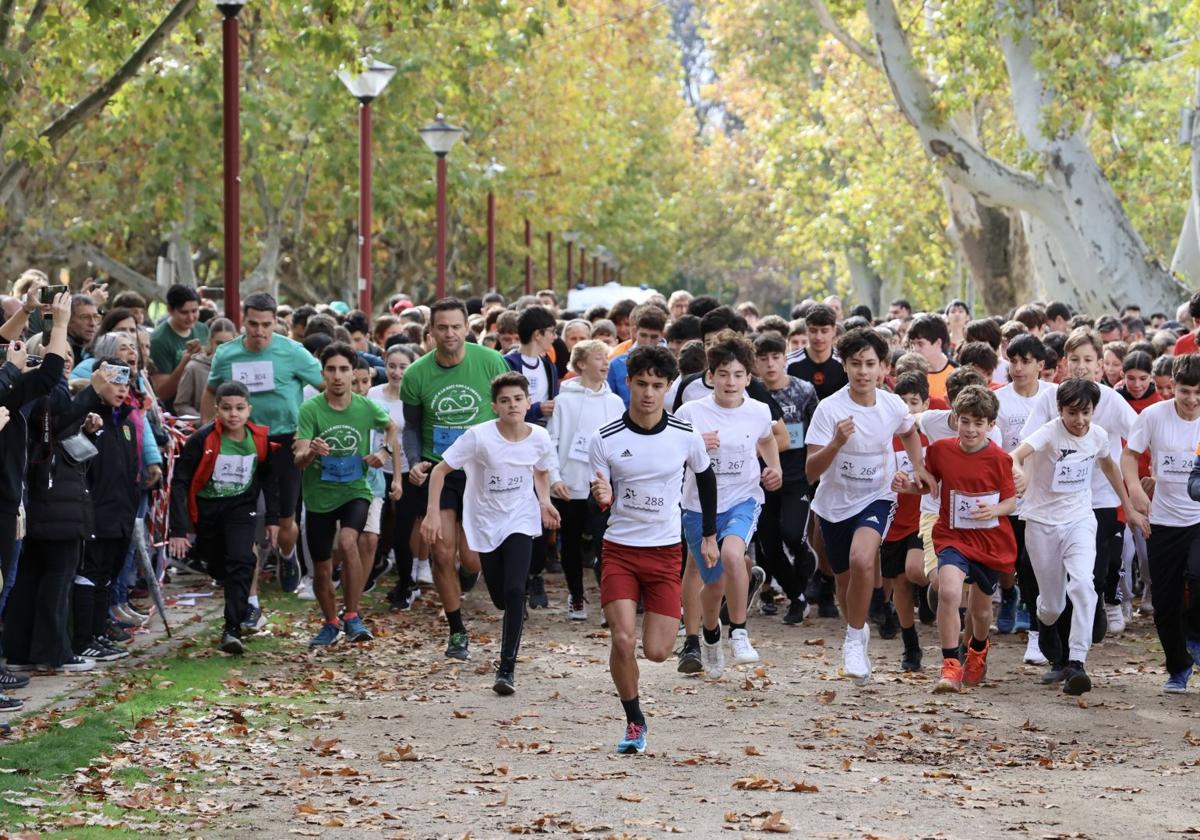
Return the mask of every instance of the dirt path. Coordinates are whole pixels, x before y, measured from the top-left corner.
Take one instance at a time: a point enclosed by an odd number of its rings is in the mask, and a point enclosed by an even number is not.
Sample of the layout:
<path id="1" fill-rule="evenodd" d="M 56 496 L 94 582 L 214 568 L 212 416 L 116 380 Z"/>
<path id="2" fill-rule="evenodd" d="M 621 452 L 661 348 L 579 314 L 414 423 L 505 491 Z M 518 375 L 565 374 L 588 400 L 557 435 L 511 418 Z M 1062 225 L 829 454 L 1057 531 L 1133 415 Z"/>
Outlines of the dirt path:
<path id="1" fill-rule="evenodd" d="M 531 614 L 513 698 L 499 698 L 490 691 L 491 660 L 498 648 L 499 622 L 478 592 L 467 603 L 474 658 L 463 667 L 443 659 L 444 629 L 430 602 L 407 614 L 375 620 L 382 637 L 372 646 L 297 657 L 278 675 L 249 684 L 233 679 L 227 709 L 208 709 L 208 722 L 225 717 L 222 737 L 209 736 L 188 760 L 219 785 L 203 785 L 193 837 L 343 836 L 346 829 L 392 837 L 497 837 L 513 834 L 652 837 L 672 832 L 703 836 L 767 836 L 787 830 L 804 837 L 1155 837 L 1200 832 L 1200 814 L 1183 806 L 1200 764 L 1200 710 L 1194 696 L 1165 697 L 1152 626 L 1144 621 L 1094 651 L 1090 667 L 1096 687 L 1083 704 L 1036 683 L 1039 670 L 1019 663 L 1024 641 L 1008 636 L 995 645 L 987 683 L 960 696 L 931 696 L 933 629 L 922 627 L 927 673 L 911 676 L 899 672 L 900 640 L 871 642 L 876 681 L 862 690 L 837 677 L 841 631 L 834 620 L 818 620 L 796 629 L 756 615 L 749 626 L 763 663 L 730 672 L 717 684 L 676 674 L 674 662 L 642 665 L 643 706 L 649 721 L 649 750 L 643 758 L 613 755 L 623 720 L 606 669 L 608 639 L 595 614 L 586 624 L 569 624 L 560 608 Z M 140 766 L 179 739 L 166 728 L 143 733 L 119 758 L 121 766 Z M 309 693 L 303 703 L 249 706 L 256 696 L 278 696 L 300 686 Z M 296 624 L 297 644 L 312 629 Z M 562 604 L 564 594 L 553 588 L 552 604 Z"/>

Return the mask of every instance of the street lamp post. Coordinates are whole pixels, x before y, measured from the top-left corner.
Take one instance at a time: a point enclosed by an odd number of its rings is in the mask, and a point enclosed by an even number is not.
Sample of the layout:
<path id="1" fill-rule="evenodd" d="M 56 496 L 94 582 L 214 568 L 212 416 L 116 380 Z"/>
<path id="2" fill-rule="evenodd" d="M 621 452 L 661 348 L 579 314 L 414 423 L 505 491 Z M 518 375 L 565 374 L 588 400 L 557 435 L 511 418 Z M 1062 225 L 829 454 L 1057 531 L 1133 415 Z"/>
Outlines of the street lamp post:
<path id="1" fill-rule="evenodd" d="M 443 115 L 439 113 L 435 121 L 418 131 L 427 146 L 436 156 L 437 204 L 436 260 L 437 268 L 435 299 L 445 298 L 446 276 L 446 242 L 447 232 L 446 187 L 447 169 L 446 156 L 465 133 L 461 128 L 448 124 Z"/>
<path id="2" fill-rule="evenodd" d="M 236 324 L 240 324 L 240 108 L 239 81 L 239 32 L 238 15 L 247 0 L 218 0 L 216 6 L 223 16 L 222 27 L 223 91 L 223 165 L 224 185 L 223 214 L 225 293 L 225 315 Z"/>
<path id="3" fill-rule="evenodd" d="M 489 188 L 487 196 L 487 235 L 486 239 L 487 271 L 486 285 L 488 293 L 496 291 L 495 227 L 495 194 L 491 182 L 507 169 L 493 158 L 484 171 L 489 183 Z"/>
<path id="4" fill-rule="evenodd" d="M 581 241 L 579 249 L 579 283 L 582 285 L 586 285 L 587 280 L 586 275 L 586 254 L 587 248 Z"/>
<path id="5" fill-rule="evenodd" d="M 359 117 L 359 154 L 360 176 L 359 216 L 359 308 L 370 316 L 372 305 L 372 136 L 371 104 L 384 90 L 396 72 L 396 67 L 378 61 L 364 61 L 361 73 L 354 74 L 344 69 L 338 71 L 338 76 L 349 92 L 360 102 Z"/>
<path id="6" fill-rule="evenodd" d="M 547 288 L 553 291 L 555 284 L 555 277 L 554 254 L 553 233 L 547 230 L 546 235 L 547 259 Z"/>
<path id="7" fill-rule="evenodd" d="M 574 243 L 579 239 L 579 233 L 574 231 L 568 231 L 563 234 L 563 238 L 566 244 L 566 275 L 565 282 L 568 294 L 572 286 L 573 265 L 573 251 Z"/>
<path id="8" fill-rule="evenodd" d="M 599 285 L 598 280 L 598 275 L 599 259 L 597 256 L 593 256 L 592 261 L 592 286 Z"/>

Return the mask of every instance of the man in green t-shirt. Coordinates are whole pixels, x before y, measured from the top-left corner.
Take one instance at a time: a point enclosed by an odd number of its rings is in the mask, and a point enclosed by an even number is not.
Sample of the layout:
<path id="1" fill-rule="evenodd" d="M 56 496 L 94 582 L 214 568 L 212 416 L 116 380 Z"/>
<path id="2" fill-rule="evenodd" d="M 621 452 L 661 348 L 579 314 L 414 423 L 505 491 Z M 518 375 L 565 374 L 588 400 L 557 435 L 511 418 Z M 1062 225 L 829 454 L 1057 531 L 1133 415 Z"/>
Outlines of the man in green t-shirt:
<path id="1" fill-rule="evenodd" d="M 207 421 L 213 414 L 213 396 L 220 385 L 230 381 L 242 382 L 250 393 L 253 422 L 268 428 L 273 447 L 272 468 L 278 482 L 280 495 L 279 578 L 283 591 L 294 592 L 299 582 L 299 565 L 295 554 L 298 537 L 295 515 L 300 496 L 300 472 L 293 460 L 293 444 L 305 385 L 320 386 L 323 380 L 320 363 L 300 344 L 275 332 L 277 303 L 270 294 L 257 293 L 244 298 L 242 305 L 243 336 L 220 346 L 213 357 L 206 391 L 201 404 L 202 417 Z M 257 586 L 251 591 L 251 605 L 257 610 Z"/>
<path id="2" fill-rule="evenodd" d="M 491 406 L 491 380 L 511 370 L 498 352 L 466 341 L 467 313 L 464 303 L 452 297 L 436 301 L 430 309 L 430 331 L 436 345 L 435 352 L 425 354 L 410 365 L 401 384 L 400 398 L 404 405 L 405 426 L 403 440 L 410 468 L 409 480 L 424 495 L 428 493 L 425 483 L 432 468 L 465 429 L 496 418 Z M 479 557 L 460 541 L 458 524 L 461 519 L 466 482 L 465 474 L 460 470 L 447 474 L 439 502 L 442 520 L 439 540 L 433 548 L 433 578 L 448 621 L 450 637 L 446 657 L 466 660 L 469 655 L 469 640 L 459 607 L 463 583 L 473 584 L 479 571 Z M 455 564 L 460 561 L 465 574 L 461 583 Z M 418 511 L 426 508 L 425 497 L 416 502 Z M 396 534 L 396 539 L 407 539 L 407 535 Z"/>
<path id="3" fill-rule="evenodd" d="M 152 330 L 150 344 L 150 357 L 154 370 L 151 376 L 151 383 L 157 396 L 170 408 L 179 384 L 188 363 L 207 345 L 209 334 L 207 327 L 199 321 L 199 297 L 195 289 L 177 283 L 169 289 L 166 296 L 169 317 Z"/>
<path id="4" fill-rule="evenodd" d="M 325 392 L 301 404 L 295 443 L 295 463 L 303 472 L 307 543 L 312 563 L 314 591 L 326 622 L 310 643 L 313 648 L 334 645 L 343 631 L 338 621 L 332 577 L 332 561 L 335 545 L 341 556 L 341 584 L 345 608 L 343 618 L 347 640 L 354 642 L 374 639 L 358 612 L 359 600 L 366 579 L 358 553 L 358 538 L 364 528 L 373 494 L 367 480 L 365 459 L 371 454 L 371 430 L 386 429 L 384 449 L 391 455 L 396 449 L 397 427 L 383 406 L 352 392 L 353 372 L 358 356 L 350 345 L 334 342 L 320 353 Z M 395 473 L 390 498 L 399 499 L 403 490 L 401 473 Z"/>

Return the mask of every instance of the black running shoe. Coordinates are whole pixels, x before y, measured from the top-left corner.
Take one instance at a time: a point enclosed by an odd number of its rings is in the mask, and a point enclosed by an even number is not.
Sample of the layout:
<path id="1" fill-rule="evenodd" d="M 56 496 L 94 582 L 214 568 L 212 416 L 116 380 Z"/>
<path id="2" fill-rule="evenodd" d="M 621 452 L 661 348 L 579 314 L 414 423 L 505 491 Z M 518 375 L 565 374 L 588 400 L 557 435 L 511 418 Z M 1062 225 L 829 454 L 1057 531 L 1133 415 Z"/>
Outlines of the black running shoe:
<path id="1" fill-rule="evenodd" d="M 238 656 L 244 654 L 245 650 L 244 644 L 238 636 L 226 631 L 222 637 L 220 645 L 220 650 L 229 655 Z"/>
<path id="2" fill-rule="evenodd" d="M 445 657 L 460 660 L 465 660 L 469 659 L 469 636 L 465 633 L 452 633 L 449 638 L 448 645 L 445 652 Z"/>
<path id="3" fill-rule="evenodd" d="M 1079 696 L 1091 690 L 1092 683 L 1081 662 L 1072 660 L 1068 662 L 1063 672 L 1063 693 L 1072 696 Z"/>
<path id="4" fill-rule="evenodd" d="M 763 615 L 770 616 L 774 616 L 778 614 L 778 608 L 775 597 L 774 590 L 770 588 L 764 588 L 760 596 L 760 610 Z"/>
<path id="5" fill-rule="evenodd" d="M 920 672 L 922 669 L 922 652 L 920 646 L 912 646 L 904 649 L 901 665 L 903 670 L 907 672 Z"/>
<path id="6" fill-rule="evenodd" d="M 514 669 L 512 665 L 502 663 L 496 673 L 493 685 L 493 690 L 497 695 L 506 696 L 512 695 L 515 691 Z"/>
<path id="7" fill-rule="evenodd" d="M 528 605 L 530 609 L 549 608 L 549 601 L 545 589 L 544 578 L 540 575 L 529 576 L 527 583 L 527 587 Z"/>
<path id="8" fill-rule="evenodd" d="M 899 629 L 898 617 L 892 604 L 888 603 L 885 608 L 885 616 L 879 627 L 880 638 L 889 640 L 894 638 L 898 635 Z"/>
<path id="9" fill-rule="evenodd" d="M 797 625 L 802 624 L 808 613 L 808 606 L 807 602 L 803 596 L 799 598 L 791 601 L 782 621 L 787 625 Z"/>
<path id="10" fill-rule="evenodd" d="M 701 654 L 698 642 L 694 641 L 686 641 L 678 657 L 677 672 L 687 674 L 699 673 L 703 668 L 701 658 Z"/>

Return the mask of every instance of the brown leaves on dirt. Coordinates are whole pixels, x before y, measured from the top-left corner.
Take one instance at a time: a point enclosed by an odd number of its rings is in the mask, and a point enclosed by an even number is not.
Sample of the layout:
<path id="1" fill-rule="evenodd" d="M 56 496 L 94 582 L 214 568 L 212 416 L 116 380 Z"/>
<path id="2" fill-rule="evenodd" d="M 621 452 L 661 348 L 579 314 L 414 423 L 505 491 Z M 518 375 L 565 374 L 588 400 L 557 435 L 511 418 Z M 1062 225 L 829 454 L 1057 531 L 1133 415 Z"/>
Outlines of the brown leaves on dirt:
<path id="1" fill-rule="evenodd" d="M 768 778 L 756 773 L 752 776 L 738 778 L 732 785 L 733 789 L 742 790 L 776 792 L 811 793 L 819 792 L 818 786 L 796 781 L 786 783 L 776 779 Z"/>

